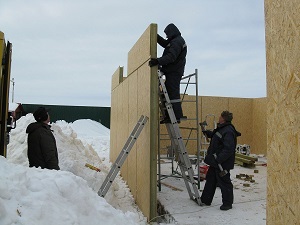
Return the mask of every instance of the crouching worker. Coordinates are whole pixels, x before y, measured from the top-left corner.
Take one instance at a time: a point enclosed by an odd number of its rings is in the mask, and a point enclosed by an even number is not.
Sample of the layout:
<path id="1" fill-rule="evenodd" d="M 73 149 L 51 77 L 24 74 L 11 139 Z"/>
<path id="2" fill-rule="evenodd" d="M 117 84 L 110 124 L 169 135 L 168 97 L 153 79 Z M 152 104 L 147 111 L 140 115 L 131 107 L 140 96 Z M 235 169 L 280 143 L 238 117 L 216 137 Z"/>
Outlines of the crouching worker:
<path id="1" fill-rule="evenodd" d="M 234 127 L 231 122 L 233 118 L 233 114 L 228 111 L 223 111 L 219 118 L 219 122 L 216 129 L 212 131 L 202 131 L 208 138 L 211 138 L 210 144 L 207 151 L 207 155 L 204 160 L 206 164 L 210 165 L 206 175 L 206 181 L 204 189 L 201 196 L 201 200 L 204 205 L 211 205 L 215 192 L 217 185 L 220 187 L 222 195 L 222 204 L 220 208 L 222 210 L 228 210 L 232 208 L 233 200 L 234 199 L 233 192 L 233 185 L 230 178 L 230 170 L 234 168 L 235 155 L 235 151 L 237 142 L 237 136 L 241 135 Z M 226 169 L 227 173 L 220 173 L 221 171 L 218 165 L 219 163 L 225 172 Z"/>
<path id="2" fill-rule="evenodd" d="M 28 134 L 28 151 L 27 153 L 30 167 L 40 167 L 42 168 L 59 170 L 58 159 L 58 155 L 55 138 L 50 128 L 51 126 L 47 124 L 50 122 L 50 117 L 47 111 L 44 107 L 40 107 L 33 113 L 34 119 L 35 117 L 36 122 L 29 124 L 25 132 Z"/>

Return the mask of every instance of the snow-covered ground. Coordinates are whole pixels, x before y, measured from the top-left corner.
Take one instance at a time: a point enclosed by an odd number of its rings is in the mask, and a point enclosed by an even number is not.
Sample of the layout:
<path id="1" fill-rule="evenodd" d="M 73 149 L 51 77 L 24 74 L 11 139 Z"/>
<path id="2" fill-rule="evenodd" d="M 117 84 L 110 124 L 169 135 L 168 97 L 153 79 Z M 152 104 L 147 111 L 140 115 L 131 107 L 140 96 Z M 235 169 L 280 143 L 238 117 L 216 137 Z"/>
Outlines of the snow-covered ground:
<path id="1" fill-rule="evenodd" d="M 95 224 L 147 224 L 147 220 L 136 205 L 128 187 L 119 175 L 118 175 L 104 198 L 99 197 L 97 193 L 109 170 L 111 165 L 109 161 L 109 130 L 99 123 L 91 120 L 78 120 L 73 123 L 68 123 L 64 121 L 58 121 L 52 124 L 58 148 L 60 171 L 32 168 L 28 168 L 27 149 L 27 137 L 25 130 L 28 124 L 35 121 L 31 113 L 17 121 L 17 128 L 12 130 L 10 143 L 8 147 L 7 158 L 0 157 L 0 225 L 18 224 L 27 225 L 40 225 Z M 171 224 L 221 224 L 253 224 L 257 225 L 266 224 L 266 166 L 257 166 L 259 173 L 254 174 L 252 169 L 236 166 L 232 173 L 232 177 L 234 185 L 235 202 L 232 210 L 224 212 L 218 209 L 221 203 L 221 193 L 218 189 L 211 207 L 201 207 L 189 199 L 184 183 L 181 179 L 171 177 L 164 180 L 161 192 L 158 192 L 158 199 L 163 205 Z M 242 173 L 254 176 L 255 182 L 250 184 L 250 187 L 243 187 L 245 181 L 238 179 L 235 175 Z M 100 169 L 100 173 L 85 166 L 86 162 Z M 163 173 L 170 173 L 169 163 L 163 166 Z M 166 185 L 177 187 L 173 190 Z M 200 183 L 202 190 L 205 181 Z"/>
<path id="2" fill-rule="evenodd" d="M 20 224 L 29 225 L 37 225 L 98 224 L 147 224 L 146 219 L 136 205 L 130 191 L 120 176 L 117 176 L 114 182 L 104 198 L 98 196 L 97 193 L 109 170 L 111 165 L 108 160 L 109 150 L 109 140 L 110 130 L 99 123 L 91 120 L 79 120 L 72 123 L 67 123 L 64 121 L 58 121 L 51 124 L 56 139 L 58 150 L 60 171 L 28 167 L 27 150 L 27 136 L 25 131 L 28 124 L 35 121 L 32 114 L 28 114 L 17 121 L 17 128 L 11 131 L 10 145 L 8 145 L 7 158 L 0 157 L 0 225 Z M 85 166 L 86 162 L 100 169 L 100 173 Z"/>

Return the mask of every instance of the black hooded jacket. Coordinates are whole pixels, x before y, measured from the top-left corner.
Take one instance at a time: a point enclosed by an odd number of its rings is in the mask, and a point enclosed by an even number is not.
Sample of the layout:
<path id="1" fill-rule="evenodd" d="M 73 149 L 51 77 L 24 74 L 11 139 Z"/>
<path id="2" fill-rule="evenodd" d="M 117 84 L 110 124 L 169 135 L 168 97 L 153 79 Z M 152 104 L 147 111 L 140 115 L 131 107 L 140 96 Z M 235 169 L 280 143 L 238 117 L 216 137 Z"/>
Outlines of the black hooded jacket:
<path id="1" fill-rule="evenodd" d="M 157 40 L 158 44 L 165 48 L 162 57 L 158 58 L 158 62 L 162 67 L 161 71 L 165 73 L 165 74 L 174 73 L 174 72 L 180 74 L 181 76 L 183 75 L 186 62 L 187 48 L 186 43 L 181 34 L 179 30 L 175 25 L 171 23 L 166 27 L 164 31 L 167 36 L 167 40 L 166 40 L 159 35 L 157 35 Z"/>
<path id="2" fill-rule="evenodd" d="M 237 137 L 241 135 L 230 122 L 226 122 L 222 124 L 218 124 L 217 128 L 212 131 L 206 131 L 207 136 L 211 139 L 210 144 L 207 151 L 207 155 L 204 161 L 208 164 L 212 166 L 217 167 L 217 163 L 221 164 L 224 170 L 229 170 L 234 168 L 235 155 L 235 151 L 237 142 Z M 217 156 L 216 160 L 214 159 L 213 154 L 216 154 Z"/>
<path id="3" fill-rule="evenodd" d="M 55 138 L 51 131 L 50 126 L 42 122 L 36 122 L 29 124 L 25 132 L 28 133 L 28 151 L 29 167 L 38 167 L 50 169 L 54 169 L 59 170 L 58 160 L 58 156 Z"/>

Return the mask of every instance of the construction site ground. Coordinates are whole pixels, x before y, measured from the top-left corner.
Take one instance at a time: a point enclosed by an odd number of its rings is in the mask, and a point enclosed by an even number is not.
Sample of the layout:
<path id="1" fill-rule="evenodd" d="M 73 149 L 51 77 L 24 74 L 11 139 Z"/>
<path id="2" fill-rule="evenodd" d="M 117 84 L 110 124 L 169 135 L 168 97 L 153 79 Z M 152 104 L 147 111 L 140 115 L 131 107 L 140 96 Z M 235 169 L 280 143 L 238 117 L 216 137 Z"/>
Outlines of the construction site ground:
<path id="1" fill-rule="evenodd" d="M 237 165 L 236 164 L 234 169 L 230 171 L 232 181 L 234 188 L 234 200 L 233 209 L 226 211 L 222 211 L 219 209 L 222 203 L 221 192 L 219 188 L 217 189 L 211 206 L 200 206 L 190 199 L 184 182 L 182 178 L 172 176 L 171 162 L 164 159 L 161 163 L 161 175 L 171 175 L 162 180 L 161 191 L 158 191 L 158 198 L 161 213 L 165 215 L 160 218 L 164 218 L 166 222 L 173 224 L 188 225 L 200 224 L 204 225 L 212 224 L 216 224 L 220 225 L 225 224 L 237 225 L 238 224 L 261 225 L 266 224 L 266 195 L 267 173 L 267 162 L 265 157 L 258 157 L 258 160 L 253 168 L 248 168 Z M 200 181 L 200 193 L 203 189 L 206 181 Z M 176 161 L 173 165 L 176 170 Z M 195 165 L 192 167 L 196 169 Z"/>

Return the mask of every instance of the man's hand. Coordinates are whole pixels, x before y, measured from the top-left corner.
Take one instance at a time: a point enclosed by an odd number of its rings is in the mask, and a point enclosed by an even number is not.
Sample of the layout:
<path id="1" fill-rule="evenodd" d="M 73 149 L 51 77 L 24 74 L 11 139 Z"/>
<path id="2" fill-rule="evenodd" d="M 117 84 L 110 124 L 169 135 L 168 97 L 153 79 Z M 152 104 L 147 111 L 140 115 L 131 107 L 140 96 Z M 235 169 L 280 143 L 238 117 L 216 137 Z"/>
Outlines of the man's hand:
<path id="1" fill-rule="evenodd" d="M 214 156 L 209 154 L 208 156 L 207 154 L 204 160 L 205 163 L 213 167 L 218 168 L 218 163 L 215 158 Z"/>
<path id="2" fill-rule="evenodd" d="M 153 58 L 151 58 L 149 62 L 149 66 L 151 67 L 155 66 L 159 64 L 157 59 Z"/>

